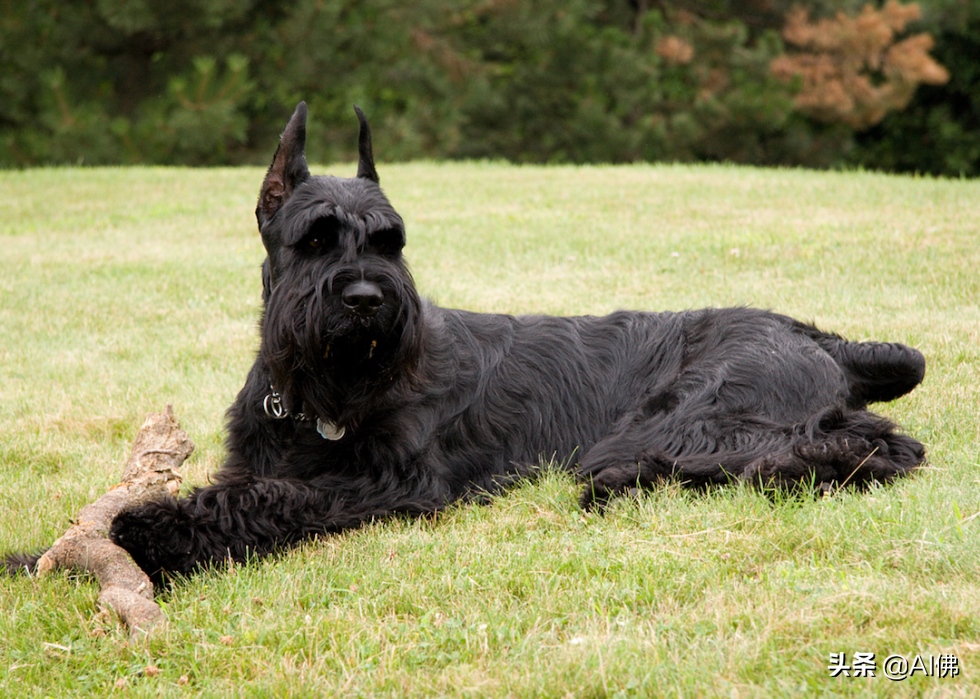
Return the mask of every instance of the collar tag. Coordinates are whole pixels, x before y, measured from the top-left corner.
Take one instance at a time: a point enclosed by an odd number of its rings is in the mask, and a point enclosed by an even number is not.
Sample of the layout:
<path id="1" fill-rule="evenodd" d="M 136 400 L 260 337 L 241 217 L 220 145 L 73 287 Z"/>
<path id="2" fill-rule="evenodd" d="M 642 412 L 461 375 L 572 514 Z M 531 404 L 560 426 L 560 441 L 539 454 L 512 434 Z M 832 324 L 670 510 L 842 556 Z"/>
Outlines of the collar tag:
<path id="1" fill-rule="evenodd" d="M 339 440 L 344 436 L 346 431 L 345 427 L 339 427 L 333 422 L 324 421 L 318 417 L 317 422 L 317 431 L 325 440 L 335 441 Z"/>

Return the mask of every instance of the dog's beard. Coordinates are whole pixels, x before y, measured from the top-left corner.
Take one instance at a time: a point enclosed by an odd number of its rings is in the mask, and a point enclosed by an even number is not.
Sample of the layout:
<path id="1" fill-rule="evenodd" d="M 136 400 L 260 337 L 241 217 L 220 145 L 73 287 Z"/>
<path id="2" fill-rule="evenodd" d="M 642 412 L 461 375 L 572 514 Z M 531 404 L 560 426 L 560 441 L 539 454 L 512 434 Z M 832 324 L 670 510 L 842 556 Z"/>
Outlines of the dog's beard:
<path id="1" fill-rule="evenodd" d="M 372 279 L 380 284 L 385 301 L 374 315 L 364 316 L 347 307 L 339 297 L 343 285 L 335 279 L 311 281 L 299 288 L 295 285 L 279 285 L 270 296 L 262 324 L 262 356 L 270 371 L 273 387 L 281 396 L 285 406 L 294 415 L 302 413 L 311 419 L 318 418 L 349 427 L 362 417 L 363 407 L 401 375 L 411 372 L 418 357 L 418 326 L 421 321 L 421 303 L 412 286 L 399 285 L 394 278 Z"/>

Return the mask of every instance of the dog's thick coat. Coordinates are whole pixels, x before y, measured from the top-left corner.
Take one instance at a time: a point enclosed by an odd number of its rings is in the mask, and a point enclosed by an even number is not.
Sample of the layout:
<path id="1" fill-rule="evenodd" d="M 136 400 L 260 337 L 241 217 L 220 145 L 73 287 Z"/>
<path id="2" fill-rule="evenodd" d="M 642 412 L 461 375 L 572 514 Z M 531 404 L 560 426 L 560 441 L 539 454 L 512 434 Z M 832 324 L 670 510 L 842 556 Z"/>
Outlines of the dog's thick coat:
<path id="1" fill-rule="evenodd" d="M 361 112 L 360 162 L 356 178 L 312 177 L 304 155 L 306 107 L 301 103 L 287 126 L 262 187 L 256 214 L 266 251 L 260 350 L 243 389 L 229 411 L 228 458 L 212 484 L 180 500 L 162 501 L 125 512 L 115 520 L 111 535 L 150 574 L 190 572 L 201 565 L 265 554 L 315 535 L 350 528 L 377 516 L 435 512 L 460 499 L 496 492 L 546 458 L 571 468 L 584 481 L 583 507 L 599 506 L 618 493 L 671 480 L 696 485 L 744 481 L 776 486 L 885 482 L 924 463 L 924 447 L 866 408 L 867 403 L 896 399 L 919 384 L 926 368 L 921 353 L 899 344 L 850 342 L 782 315 L 748 308 L 710 309 L 676 313 L 618 312 L 602 318 L 491 315 L 441 308 L 419 298 L 403 260 L 404 224 L 379 187 L 367 124 Z"/>

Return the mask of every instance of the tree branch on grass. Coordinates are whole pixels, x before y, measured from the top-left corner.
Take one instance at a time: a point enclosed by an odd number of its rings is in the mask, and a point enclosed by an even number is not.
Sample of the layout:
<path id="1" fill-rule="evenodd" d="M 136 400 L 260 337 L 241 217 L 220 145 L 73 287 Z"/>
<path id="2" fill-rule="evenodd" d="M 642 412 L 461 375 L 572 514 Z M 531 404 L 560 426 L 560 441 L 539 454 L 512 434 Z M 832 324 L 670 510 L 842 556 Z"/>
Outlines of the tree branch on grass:
<path id="1" fill-rule="evenodd" d="M 127 552 L 108 540 L 109 528 L 116 515 L 125 509 L 166 496 L 176 495 L 182 478 L 178 469 L 196 447 L 174 418 L 172 406 L 168 405 L 165 412 L 149 415 L 138 433 L 123 471 L 121 482 L 96 501 L 81 509 L 71 526 L 38 561 L 36 569 L 39 575 L 59 569 L 75 569 L 87 571 L 95 575 L 101 587 L 99 605 L 113 609 L 135 637 L 149 634 L 163 619 L 161 610 L 153 600 L 153 585 L 149 578 L 134 562 Z"/>

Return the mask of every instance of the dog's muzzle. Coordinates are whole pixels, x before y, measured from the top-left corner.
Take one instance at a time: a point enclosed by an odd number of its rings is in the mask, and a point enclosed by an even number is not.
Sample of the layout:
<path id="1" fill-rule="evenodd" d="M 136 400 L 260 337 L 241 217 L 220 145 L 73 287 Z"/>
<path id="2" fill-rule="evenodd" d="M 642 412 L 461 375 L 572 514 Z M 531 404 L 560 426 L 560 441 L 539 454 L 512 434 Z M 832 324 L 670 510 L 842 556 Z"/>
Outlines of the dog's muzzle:
<path id="1" fill-rule="evenodd" d="M 365 318 L 375 315 L 380 309 L 384 301 L 384 296 L 380 287 L 375 283 L 364 280 L 359 280 L 347 285 L 342 294 L 342 301 L 348 309 Z"/>

